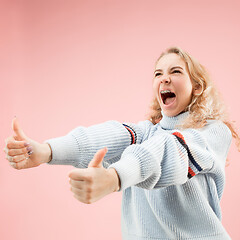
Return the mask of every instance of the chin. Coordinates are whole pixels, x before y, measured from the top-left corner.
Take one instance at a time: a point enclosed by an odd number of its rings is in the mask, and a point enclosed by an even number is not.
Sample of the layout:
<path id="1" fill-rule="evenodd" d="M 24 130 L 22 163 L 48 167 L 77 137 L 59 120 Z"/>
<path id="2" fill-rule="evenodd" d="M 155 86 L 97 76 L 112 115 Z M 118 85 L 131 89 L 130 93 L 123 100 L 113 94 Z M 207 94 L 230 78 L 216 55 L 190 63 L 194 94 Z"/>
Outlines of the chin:
<path id="1" fill-rule="evenodd" d="M 174 117 L 178 115 L 178 114 L 171 113 L 165 112 L 163 111 L 166 116 L 170 117 Z"/>

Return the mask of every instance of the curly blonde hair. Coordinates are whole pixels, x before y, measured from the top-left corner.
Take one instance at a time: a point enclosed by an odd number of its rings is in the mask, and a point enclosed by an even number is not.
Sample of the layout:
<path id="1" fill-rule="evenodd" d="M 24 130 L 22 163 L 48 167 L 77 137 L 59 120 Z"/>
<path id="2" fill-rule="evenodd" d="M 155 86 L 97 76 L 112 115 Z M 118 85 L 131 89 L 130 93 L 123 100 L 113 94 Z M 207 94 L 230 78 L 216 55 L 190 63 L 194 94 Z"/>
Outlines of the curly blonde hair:
<path id="1" fill-rule="evenodd" d="M 190 103 L 185 110 L 190 113 L 181 126 L 182 129 L 189 128 L 199 128 L 204 127 L 208 120 L 221 120 L 227 125 L 231 132 L 234 139 L 236 139 L 236 145 L 240 151 L 240 139 L 238 134 L 234 128 L 233 123 L 228 120 L 227 112 L 219 93 L 215 87 L 207 71 L 204 66 L 186 52 L 178 47 L 171 47 L 161 54 L 156 63 L 164 56 L 171 53 L 175 53 L 183 59 L 186 65 L 187 70 L 194 88 L 201 88 L 201 93 L 197 95 L 193 95 Z M 151 110 L 149 120 L 154 124 L 158 123 L 162 117 L 160 104 L 155 96 L 151 104 Z"/>

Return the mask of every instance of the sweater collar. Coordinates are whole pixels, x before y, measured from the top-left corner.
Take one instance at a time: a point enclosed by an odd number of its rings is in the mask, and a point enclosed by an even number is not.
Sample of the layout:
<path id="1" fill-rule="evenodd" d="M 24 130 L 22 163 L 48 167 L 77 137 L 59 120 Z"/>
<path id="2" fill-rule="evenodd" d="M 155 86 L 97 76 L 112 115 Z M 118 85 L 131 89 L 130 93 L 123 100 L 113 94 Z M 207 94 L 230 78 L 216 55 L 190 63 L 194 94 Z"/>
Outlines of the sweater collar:
<path id="1" fill-rule="evenodd" d="M 176 126 L 182 124 L 183 120 L 187 118 L 189 116 L 189 112 L 184 112 L 179 114 L 179 115 L 172 117 L 166 116 L 163 112 L 162 110 L 162 118 L 159 123 L 161 127 L 162 128 L 168 130 L 174 129 L 179 127 Z"/>

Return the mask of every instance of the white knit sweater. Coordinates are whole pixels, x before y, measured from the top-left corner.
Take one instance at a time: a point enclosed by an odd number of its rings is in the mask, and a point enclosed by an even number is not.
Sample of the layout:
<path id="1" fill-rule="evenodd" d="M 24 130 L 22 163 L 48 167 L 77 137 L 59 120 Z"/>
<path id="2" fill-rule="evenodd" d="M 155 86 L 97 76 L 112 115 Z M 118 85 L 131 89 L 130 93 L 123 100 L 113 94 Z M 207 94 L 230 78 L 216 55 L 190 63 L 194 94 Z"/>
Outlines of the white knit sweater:
<path id="1" fill-rule="evenodd" d="M 47 140 L 52 149 L 52 159 L 50 164 L 66 164 L 81 168 L 86 168 L 96 151 L 107 146 L 108 152 L 104 159 L 104 167 L 115 168 L 120 178 L 123 193 L 122 212 L 122 237 L 127 240 L 178 239 L 198 239 L 225 240 L 230 238 L 221 224 L 221 215 L 220 202 L 223 192 L 225 177 L 225 162 L 231 141 L 231 132 L 221 121 L 209 121 L 207 125 L 200 129 L 191 129 L 179 130 L 178 125 L 187 117 L 188 113 L 184 113 L 174 117 L 168 117 L 163 114 L 163 118 L 158 124 L 154 125 L 148 120 L 133 124 L 122 124 L 116 121 L 110 121 L 89 127 L 78 127 L 63 137 Z"/>

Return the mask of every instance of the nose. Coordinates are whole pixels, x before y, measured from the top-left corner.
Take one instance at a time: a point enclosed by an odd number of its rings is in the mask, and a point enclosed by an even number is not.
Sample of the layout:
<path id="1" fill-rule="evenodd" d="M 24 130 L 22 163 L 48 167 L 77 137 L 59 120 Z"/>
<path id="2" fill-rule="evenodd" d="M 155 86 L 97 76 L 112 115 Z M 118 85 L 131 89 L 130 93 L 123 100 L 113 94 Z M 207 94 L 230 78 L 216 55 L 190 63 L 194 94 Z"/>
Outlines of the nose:
<path id="1" fill-rule="evenodd" d="M 168 84 L 170 84 L 171 80 L 170 77 L 166 76 L 165 76 L 161 79 L 161 83 Z"/>

